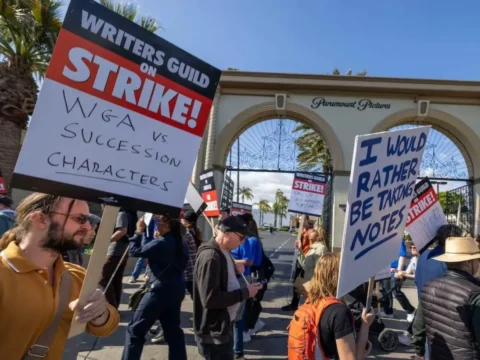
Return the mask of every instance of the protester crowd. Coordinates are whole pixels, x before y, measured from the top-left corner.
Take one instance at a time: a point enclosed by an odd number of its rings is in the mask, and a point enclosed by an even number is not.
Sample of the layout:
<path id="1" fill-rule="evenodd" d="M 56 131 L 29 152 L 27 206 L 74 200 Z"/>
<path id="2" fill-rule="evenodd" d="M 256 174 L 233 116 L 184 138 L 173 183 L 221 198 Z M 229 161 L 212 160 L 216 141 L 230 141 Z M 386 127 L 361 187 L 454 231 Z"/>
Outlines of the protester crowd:
<path id="1" fill-rule="evenodd" d="M 79 306 L 78 299 L 86 272 L 82 265 L 82 251 L 94 239 L 101 219 L 91 213 L 85 201 L 35 193 L 23 200 L 14 212 L 10 198 L 0 195 L 0 310 L 0 353 L 11 359 L 61 359 L 75 310 L 77 322 L 86 324 L 86 331 L 95 336 L 109 336 L 117 329 L 119 322 L 118 309 L 122 292 L 122 281 L 128 256 L 139 259 L 128 282 L 136 283 L 145 266 L 146 281 L 131 299 L 130 306 L 134 312 L 126 331 L 122 360 L 140 359 L 148 333 L 154 333 L 153 343 L 165 341 L 169 350 L 169 359 L 182 360 L 187 358 L 184 334 L 180 324 L 181 306 L 187 292 L 193 300 L 194 312 L 191 321 L 200 355 L 209 360 L 244 359 L 244 344 L 266 325 L 260 320 L 263 298 L 274 271 L 273 265 L 265 254 L 256 223 L 251 214 L 231 216 L 228 209 L 223 209 L 211 240 L 204 239 L 197 225 L 198 215 L 192 211 L 184 211 L 179 218 L 164 214 L 144 215 L 138 219 L 136 212 L 120 209 L 98 287 L 89 295 L 85 305 Z M 339 268 L 339 255 L 330 252 L 325 229 L 306 217 L 296 246 L 298 253 L 295 270 L 295 281 L 292 302 L 281 309 L 295 312 L 289 328 L 288 346 L 285 350 L 289 360 L 320 359 L 362 359 L 371 353 L 373 345 L 369 340 L 369 328 L 376 317 L 391 318 L 393 313 L 393 297 L 397 299 L 407 316 L 409 334 L 400 337 L 400 342 L 415 349 L 416 359 L 480 359 L 480 280 L 480 245 L 455 225 L 442 226 L 435 237 L 422 249 L 417 249 L 412 242 L 402 242 L 398 260 L 391 264 L 391 277 L 381 281 L 383 310 L 377 314 L 363 310 L 358 327 L 346 299 L 336 299 Z M 414 279 L 418 290 L 419 307 L 415 310 L 401 289 L 405 279 Z M 411 249 L 412 257 L 407 267 L 407 246 Z"/>

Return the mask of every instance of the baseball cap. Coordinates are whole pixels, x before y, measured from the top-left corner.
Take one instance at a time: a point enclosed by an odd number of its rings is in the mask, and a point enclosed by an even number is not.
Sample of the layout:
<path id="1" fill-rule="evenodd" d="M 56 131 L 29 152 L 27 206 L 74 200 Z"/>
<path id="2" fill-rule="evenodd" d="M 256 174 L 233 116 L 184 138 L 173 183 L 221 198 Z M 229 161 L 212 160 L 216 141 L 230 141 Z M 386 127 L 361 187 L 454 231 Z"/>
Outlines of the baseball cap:
<path id="1" fill-rule="evenodd" d="M 229 216 L 222 220 L 221 226 L 220 224 L 219 226 L 219 230 L 224 233 L 232 232 L 237 233 L 241 233 L 239 234 L 245 235 L 248 233 L 247 224 L 240 217 L 236 216 Z"/>
<path id="2" fill-rule="evenodd" d="M 253 215 L 250 213 L 245 213 L 239 216 L 248 224 L 248 222 L 253 221 Z"/>
<path id="3" fill-rule="evenodd" d="M 7 207 L 11 207 L 13 203 L 12 199 L 5 195 L 0 195 L 0 204 L 2 204 L 6 206 Z"/>

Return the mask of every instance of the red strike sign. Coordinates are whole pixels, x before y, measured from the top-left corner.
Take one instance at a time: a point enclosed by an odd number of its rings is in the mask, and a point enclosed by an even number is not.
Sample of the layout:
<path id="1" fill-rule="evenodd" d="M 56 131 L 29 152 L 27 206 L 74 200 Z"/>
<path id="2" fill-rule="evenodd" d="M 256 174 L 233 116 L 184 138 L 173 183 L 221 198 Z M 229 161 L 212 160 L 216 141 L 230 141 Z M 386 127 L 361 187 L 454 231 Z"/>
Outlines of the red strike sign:
<path id="1" fill-rule="evenodd" d="M 293 188 L 294 190 L 298 190 L 308 192 L 320 194 L 325 194 L 325 188 L 324 184 L 320 184 L 312 182 L 307 180 L 303 180 L 295 179 L 294 181 Z"/>
<path id="2" fill-rule="evenodd" d="M 427 192 L 420 197 L 416 203 L 412 204 L 408 214 L 407 221 L 407 227 L 434 205 L 438 200 L 437 194 L 435 192 L 432 188 Z"/>
<path id="3" fill-rule="evenodd" d="M 46 76 L 53 80 L 81 91 L 139 113 L 201 137 L 208 118 L 212 100 L 158 74 L 151 75 L 150 69 L 138 65 L 133 62 L 68 31 L 63 29 L 60 35 L 49 67 Z"/>

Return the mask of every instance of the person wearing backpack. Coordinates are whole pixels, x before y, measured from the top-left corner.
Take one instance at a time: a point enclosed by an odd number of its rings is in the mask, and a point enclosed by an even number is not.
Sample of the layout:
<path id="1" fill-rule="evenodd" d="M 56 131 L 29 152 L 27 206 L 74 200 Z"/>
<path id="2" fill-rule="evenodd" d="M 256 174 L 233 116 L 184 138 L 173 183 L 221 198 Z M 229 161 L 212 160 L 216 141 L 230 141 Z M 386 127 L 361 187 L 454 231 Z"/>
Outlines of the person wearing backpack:
<path id="1" fill-rule="evenodd" d="M 355 360 L 364 359 L 368 354 L 371 348 L 368 338 L 369 329 L 375 317 L 372 311 L 368 313 L 364 310 L 362 314 L 362 323 L 359 333 L 355 337 L 355 331 L 353 315 L 348 307 L 340 300 L 336 299 L 340 258 L 338 254 L 328 253 L 321 256 L 316 265 L 313 278 L 308 285 L 308 297 L 306 303 L 300 306 L 295 313 L 289 326 L 288 347 L 288 360 L 309 360 L 324 359 Z"/>
<path id="2" fill-rule="evenodd" d="M 15 211 L 11 209 L 13 202 L 9 197 L 4 195 L 0 195 L 0 237 L 6 232 L 14 227 L 15 217 Z"/>
<path id="3" fill-rule="evenodd" d="M 146 335 L 157 320 L 161 323 L 164 337 L 169 349 L 168 360 L 187 360 L 184 333 L 180 325 L 181 317 L 181 305 L 185 295 L 184 272 L 188 259 L 188 250 L 184 243 L 181 231 L 181 225 L 180 220 L 165 214 L 154 217 L 160 237 L 153 240 L 147 244 L 141 245 L 145 224 L 142 218 L 137 222 L 135 236 L 130 238 L 129 253 L 131 257 L 143 257 L 148 259 L 151 274 L 146 292 L 138 304 L 132 319 L 127 327 L 125 346 L 121 360 L 141 360 Z"/>
<path id="4" fill-rule="evenodd" d="M 264 256 L 262 243 L 259 237 L 257 225 L 251 213 L 247 213 L 240 215 L 240 216 L 247 225 L 248 234 L 245 240 L 249 242 L 253 261 L 252 268 L 252 273 L 255 273 L 257 281 L 266 280 L 268 281 L 273 274 L 269 273 L 268 269 L 264 270 L 263 265 L 268 265 L 267 261 L 263 261 Z M 262 309 L 261 302 L 267 289 L 267 284 L 264 284 L 255 297 L 248 299 L 246 303 L 246 331 L 244 338 L 249 339 L 253 335 L 263 329 L 265 325 L 263 321 L 259 319 Z M 269 275 L 267 280 L 267 275 Z"/>

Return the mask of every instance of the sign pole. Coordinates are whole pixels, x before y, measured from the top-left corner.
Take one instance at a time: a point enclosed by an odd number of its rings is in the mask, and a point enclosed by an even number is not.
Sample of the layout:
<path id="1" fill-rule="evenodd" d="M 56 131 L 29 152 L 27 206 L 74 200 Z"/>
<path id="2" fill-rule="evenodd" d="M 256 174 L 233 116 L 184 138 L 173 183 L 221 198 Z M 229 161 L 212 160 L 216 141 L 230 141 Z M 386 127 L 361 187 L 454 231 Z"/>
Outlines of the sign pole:
<path id="1" fill-rule="evenodd" d="M 214 226 L 210 220 L 205 214 L 203 211 L 202 214 L 205 218 L 207 222 L 210 226 L 212 229 L 214 235 L 216 235 L 216 230 Z"/>
<path id="2" fill-rule="evenodd" d="M 105 262 L 105 258 L 111 239 L 116 222 L 117 216 L 119 212 L 119 208 L 114 206 L 106 205 L 103 212 L 100 225 L 89 262 L 87 271 L 79 297 L 79 308 L 86 305 L 87 298 L 98 286 L 101 276 L 103 266 Z M 84 332 L 87 324 L 81 324 L 76 322 L 77 310 L 73 317 L 73 319 L 68 337 L 68 339 Z"/>
<path id="3" fill-rule="evenodd" d="M 375 281 L 375 276 L 371 277 L 370 276 L 368 287 L 367 295 L 366 306 L 367 311 L 368 313 L 371 309 L 372 299 L 374 289 Z"/>

